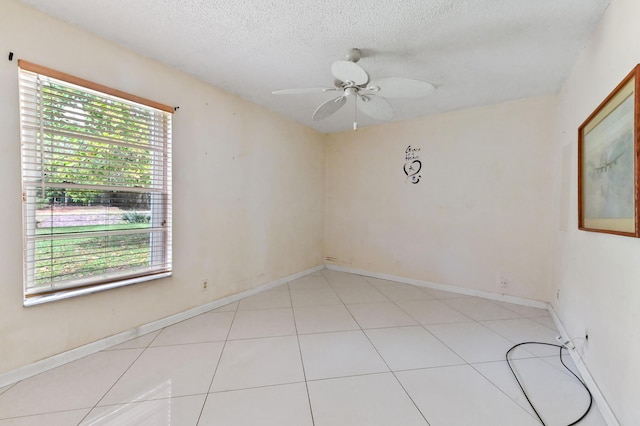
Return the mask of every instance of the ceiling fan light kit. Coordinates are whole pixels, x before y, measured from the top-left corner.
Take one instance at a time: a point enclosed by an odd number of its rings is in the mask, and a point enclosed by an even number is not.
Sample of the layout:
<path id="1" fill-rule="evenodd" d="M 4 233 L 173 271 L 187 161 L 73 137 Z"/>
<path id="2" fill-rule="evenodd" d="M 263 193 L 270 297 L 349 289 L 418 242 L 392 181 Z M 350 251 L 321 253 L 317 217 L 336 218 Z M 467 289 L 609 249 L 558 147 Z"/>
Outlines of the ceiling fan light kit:
<path id="1" fill-rule="evenodd" d="M 335 61 L 331 67 L 331 72 L 334 78 L 334 87 L 326 87 L 291 89 L 278 90 L 271 93 L 279 95 L 321 93 L 334 91 L 341 92 L 340 96 L 324 102 L 313 112 L 312 119 L 316 121 L 322 120 L 336 113 L 340 108 L 346 104 L 348 98 L 354 97 L 355 109 L 353 128 L 357 131 L 357 110 L 377 120 L 387 121 L 394 119 L 394 111 L 392 106 L 386 98 L 415 98 L 427 96 L 435 90 L 435 86 L 430 83 L 418 80 L 396 77 L 389 77 L 371 81 L 367 72 L 356 63 L 362 56 L 362 51 L 354 48 L 347 53 L 346 60 Z"/>

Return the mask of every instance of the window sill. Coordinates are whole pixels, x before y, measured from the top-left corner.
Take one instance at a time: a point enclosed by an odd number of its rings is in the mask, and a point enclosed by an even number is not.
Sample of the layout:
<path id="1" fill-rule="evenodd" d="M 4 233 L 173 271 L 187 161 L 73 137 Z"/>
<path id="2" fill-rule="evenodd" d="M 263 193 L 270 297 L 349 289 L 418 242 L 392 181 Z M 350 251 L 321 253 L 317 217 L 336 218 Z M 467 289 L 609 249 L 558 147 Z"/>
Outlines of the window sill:
<path id="1" fill-rule="evenodd" d="M 24 299 L 23 304 L 24 307 L 28 307 L 42 304 L 89 294 L 111 289 L 149 281 L 172 276 L 172 272 L 165 272 L 158 274 L 133 278 L 115 282 L 103 284 L 85 288 L 62 290 L 56 293 L 39 296 L 33 296 Z"/>

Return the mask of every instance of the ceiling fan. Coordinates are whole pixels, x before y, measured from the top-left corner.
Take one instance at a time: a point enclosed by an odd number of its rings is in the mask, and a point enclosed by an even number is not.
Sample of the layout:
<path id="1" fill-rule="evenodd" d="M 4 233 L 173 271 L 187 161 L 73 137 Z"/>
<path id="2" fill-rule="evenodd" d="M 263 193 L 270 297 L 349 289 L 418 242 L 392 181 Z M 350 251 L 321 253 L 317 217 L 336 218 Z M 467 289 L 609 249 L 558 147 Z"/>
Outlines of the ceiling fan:
<path id="1" fill-rule="evenodd" d="M 271 93 L 278 95 L 303 94 L 330 92 L 340 92 L 339 96 L 322 103 L 314 112 L 312 116 L 313 121 L 318 121 L 329 117 L 346 104 L 348 98 L 352 96 L 355 100 L 356 114 L 352 128 L 357 129 L 357 110 L 375 119 L 382 120 L 391 120 L 394 116 L 394 111 L 392 106 L 386 98 L 416 98 L 426 96 L 435 91 L 435 86 L 427 82 L 407 78 L 391 77 L 370 81 L 368 73 L 360 66 L 356 64 L 362 56 L 361 50 L 354 48 L 347 53 L 346 60 L 340 60 L 333 63 L 331 67 L 331 71 L 334 77 L 334 87 L 320 87 L 278 90 Z"/>

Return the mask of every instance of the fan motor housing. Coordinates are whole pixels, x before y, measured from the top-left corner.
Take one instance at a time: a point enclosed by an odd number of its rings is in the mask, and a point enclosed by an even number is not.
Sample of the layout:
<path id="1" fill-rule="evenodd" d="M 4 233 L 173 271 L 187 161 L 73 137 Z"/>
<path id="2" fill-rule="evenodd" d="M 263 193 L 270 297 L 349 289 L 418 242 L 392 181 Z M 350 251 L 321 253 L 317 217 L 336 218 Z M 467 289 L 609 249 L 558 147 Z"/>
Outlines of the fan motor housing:
<path id="1" fill-rule="evenodd" d="M 355 87 L 346 87 L 344 90 L 344 96 L 352 96 L 357 95 L 358 91 L 359 90 Z"/>

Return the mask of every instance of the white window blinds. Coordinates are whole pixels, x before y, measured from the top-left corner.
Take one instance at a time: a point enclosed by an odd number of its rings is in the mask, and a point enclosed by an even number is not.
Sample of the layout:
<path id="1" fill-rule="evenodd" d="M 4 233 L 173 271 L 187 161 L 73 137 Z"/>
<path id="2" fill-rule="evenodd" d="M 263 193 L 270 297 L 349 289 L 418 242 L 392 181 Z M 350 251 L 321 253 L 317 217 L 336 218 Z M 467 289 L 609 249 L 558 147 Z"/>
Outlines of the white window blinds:
<path id="1" fill-rule="evenodd" d="M 20 61 L 19 80 L 22 159 L 25 305 L 29 299 L 77 289 L 108 288 L 168 275 L 172 269 L 171 238 L 171 114 L 168 107 L 158 109 L 70 82 L 85 81 L 55 71 L 41 72 L 44 68 Z"/>

